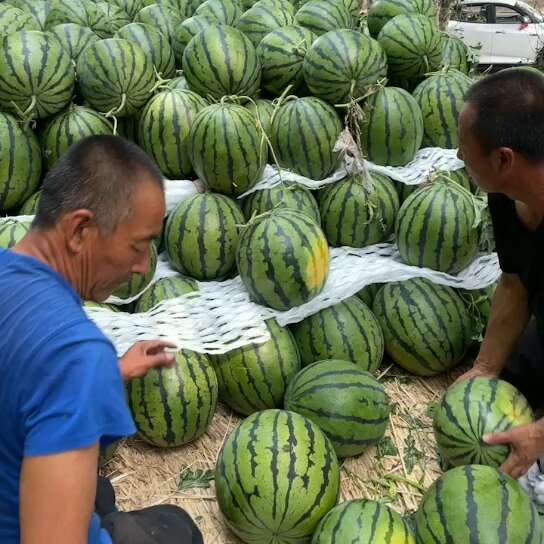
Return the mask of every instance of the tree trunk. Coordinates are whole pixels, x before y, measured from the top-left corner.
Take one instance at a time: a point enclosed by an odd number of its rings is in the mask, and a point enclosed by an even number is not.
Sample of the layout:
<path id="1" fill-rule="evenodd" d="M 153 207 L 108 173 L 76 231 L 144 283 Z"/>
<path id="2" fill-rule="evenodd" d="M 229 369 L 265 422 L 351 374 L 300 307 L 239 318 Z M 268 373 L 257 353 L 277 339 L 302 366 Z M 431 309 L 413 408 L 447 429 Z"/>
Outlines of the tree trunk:
<path id="1" fill-rule="evenodd" d="M 438 0 L 437 4 L 438 10 L 438 22 L 440 30 L 446 31 L 449 21 L 453 5 L 456 3 L 456 0 Z"/>

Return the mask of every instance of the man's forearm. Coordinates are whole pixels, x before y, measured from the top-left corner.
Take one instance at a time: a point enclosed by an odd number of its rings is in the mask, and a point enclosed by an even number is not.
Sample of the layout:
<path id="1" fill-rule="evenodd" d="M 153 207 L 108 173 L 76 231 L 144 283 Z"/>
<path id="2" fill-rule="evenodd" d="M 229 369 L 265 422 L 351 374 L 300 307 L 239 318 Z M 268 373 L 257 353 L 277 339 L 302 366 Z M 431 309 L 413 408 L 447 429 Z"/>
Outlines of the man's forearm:
<path id="1" fill-rule="evenodd" d="M 503 274 L 498 285 L 493 299 L 490 318 L 486 334 L 481 346 L 475 365 L 494 371 L 498 374 L 504 367 L 516 344 L 526 327 L 530 317 L 527 292 L 518 276 L 510 274 Z"/>

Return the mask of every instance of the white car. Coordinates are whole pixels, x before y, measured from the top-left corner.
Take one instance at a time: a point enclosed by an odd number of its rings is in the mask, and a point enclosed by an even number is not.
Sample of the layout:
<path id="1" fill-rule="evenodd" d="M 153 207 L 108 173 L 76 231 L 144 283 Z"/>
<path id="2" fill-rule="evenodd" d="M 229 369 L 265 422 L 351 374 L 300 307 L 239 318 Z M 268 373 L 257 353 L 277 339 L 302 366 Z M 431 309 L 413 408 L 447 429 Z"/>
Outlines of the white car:
<path id="1" fill-rule="evenodd" d="M 515 0 L 464 0 L 454 7 L 448 29 L 449 33 L 462 39 L 466 45 L 477 49 L 480 64 L 490 65 L 505 64 L 509 65 L 518 64 L 534 64 L 537 60 L 539 52 L 544 48 L 544 18 L 541 13 L 524 2 Z"/>

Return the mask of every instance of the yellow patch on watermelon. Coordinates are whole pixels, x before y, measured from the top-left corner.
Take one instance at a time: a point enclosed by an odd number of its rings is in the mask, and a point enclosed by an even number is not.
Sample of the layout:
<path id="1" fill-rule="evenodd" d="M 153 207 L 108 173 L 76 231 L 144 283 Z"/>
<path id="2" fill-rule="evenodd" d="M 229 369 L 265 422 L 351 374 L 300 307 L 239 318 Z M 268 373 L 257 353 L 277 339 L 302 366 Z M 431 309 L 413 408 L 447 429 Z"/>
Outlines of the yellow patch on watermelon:
<path id="1" fill-rule="evenodd" d="M 325 283 L 329 272 L 329 248 L 325 236 L 319 238 L 316 247 L 313 248 L 312 254 L 312 258 L 309 260 L 306 271 L 306 284 L 311 289 L 321 289 Z"/>

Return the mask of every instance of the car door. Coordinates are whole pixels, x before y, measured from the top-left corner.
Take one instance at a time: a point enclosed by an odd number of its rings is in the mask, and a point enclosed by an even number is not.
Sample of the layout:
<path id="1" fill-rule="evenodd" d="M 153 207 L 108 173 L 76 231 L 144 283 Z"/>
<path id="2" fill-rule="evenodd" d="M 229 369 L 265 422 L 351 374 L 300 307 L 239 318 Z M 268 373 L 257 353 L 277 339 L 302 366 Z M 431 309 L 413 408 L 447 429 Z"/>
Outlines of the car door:
<path id="1" fill-rule="evenodd" d="M 495 33 L 491 26 L 492 6 L 488 3 L 479 3 L 477 4 L 458 4 L 453 13 L 448 28 L 449 33 L 462 39 L 466 45 L 475 49 L 479 58 L 480 64 L 489 64 L 489 60 L 492 55 Z"/>

